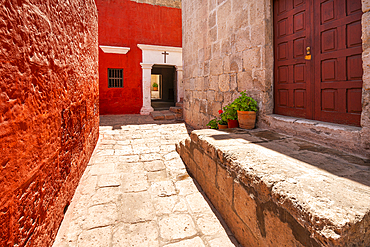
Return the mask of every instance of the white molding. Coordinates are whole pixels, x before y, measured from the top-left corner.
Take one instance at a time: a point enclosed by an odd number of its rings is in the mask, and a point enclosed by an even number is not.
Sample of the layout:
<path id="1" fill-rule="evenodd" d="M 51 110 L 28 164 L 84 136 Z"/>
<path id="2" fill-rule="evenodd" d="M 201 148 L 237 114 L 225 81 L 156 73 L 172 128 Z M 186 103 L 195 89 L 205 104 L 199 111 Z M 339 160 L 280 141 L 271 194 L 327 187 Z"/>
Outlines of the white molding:
<path id="1" fill-rule="evenodd" d="M 182 49 L 181 47 L 159 46 L 155 45 L 151 45 L 137 44 L 138 48 L 142 50 L 142 61 L 140 62 L 147 64 L 165 65 L 178 66 L 182 66 Z M 165 52 L 169 53 L 166 55 L 162 54 Z"/>
<path id="2" fill-rule="evenodd" d="M 105 46 L 101 45 L 99 46 L 103 51 L 105 53 L 122 54 L 127 54 L 127 53 L 130 49 L 129 47 L 125 47 L 109 46 Z"/>
<path id="3" fill-rule="evenodd" d="M 161 46 L 152 45 L 138 44 L 136 45 L 142 50 L 147 50 L 160 51 L 167 50 L 165 51 L 177 52 L 182 53 L 182 48 L 180 47 Z"/>
<path id="4" fill-rule="evenodd" d="M 177 71 L 177 102 L 184 96 L 182 82 L 183 77 L 182 64 L 182 47 L 177 47 L 163 46 L 151 45 L 137 44 L 137 47 L 142 50 L 142 60 L 140 64 L 142 69 L 142 79 L 143 105 L 140 112 L 141 115 L 147 115 L 154 110 L 151 106 L 151 70 L 153 65 L 166 65 L 175 66 Z M 168 54 L 164 54 L 165 51 Z"/>
<path id="5" fill-rule="evenodd" d="M 152 69 L 153 64 L 140 63 L 140 64 L 143 70 L 144 69 Z"/>

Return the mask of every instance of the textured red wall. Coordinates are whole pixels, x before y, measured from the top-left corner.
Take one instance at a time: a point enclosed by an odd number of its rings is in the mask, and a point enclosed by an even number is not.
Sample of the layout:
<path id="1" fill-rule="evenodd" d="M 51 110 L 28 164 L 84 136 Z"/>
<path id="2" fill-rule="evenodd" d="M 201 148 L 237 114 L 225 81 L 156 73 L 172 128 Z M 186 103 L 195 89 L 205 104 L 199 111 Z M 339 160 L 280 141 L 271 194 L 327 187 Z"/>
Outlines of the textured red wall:
<path id="1" fill-rule="evenodd" d="M 96 0 L 99 18 L 99 45 L 129 47 L 130 51 L 126 55 L 110 54 L 106 54 L 99 48 L 100 100 L 100 114 L 128 114 L 139 113 L 142 106 L 142 70 L 140 64 L 142 60 L 142 53 L 136 44 L 144 44 L 168 46 L 181 47 L 182 32 L 181 25 L 181 9 L 153 5 L 133 2 L 128 0 Z M 107 68 L 124 68 L 124 88 L 108 88 L 108 79 Z"/>
<path id="2" fill-rule="evenodd" d="M 98 139 L 98 41 L 97 9 L 93 0 L 72 0 L 62 3 L 56 0 L 42 1 L 33 0 L 27 1 L 19 1 L 3 0 L 0 9 L 0 168 L 0 246 L 50 246 L 56 234 L 63 217 L 63 209 L 71 199 Z"/>

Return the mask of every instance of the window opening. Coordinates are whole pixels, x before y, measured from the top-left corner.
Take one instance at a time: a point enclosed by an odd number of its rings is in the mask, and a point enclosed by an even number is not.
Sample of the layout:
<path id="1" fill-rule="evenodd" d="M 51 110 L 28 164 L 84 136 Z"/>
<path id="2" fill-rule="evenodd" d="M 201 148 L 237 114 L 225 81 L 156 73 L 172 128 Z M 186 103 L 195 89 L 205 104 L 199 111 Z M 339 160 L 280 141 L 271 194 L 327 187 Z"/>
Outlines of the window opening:
<path id="1" fill-rule="evenodd" d="M 123 88 L 123 69 L 114 69 L 108 68 L 108 88 Z"/>

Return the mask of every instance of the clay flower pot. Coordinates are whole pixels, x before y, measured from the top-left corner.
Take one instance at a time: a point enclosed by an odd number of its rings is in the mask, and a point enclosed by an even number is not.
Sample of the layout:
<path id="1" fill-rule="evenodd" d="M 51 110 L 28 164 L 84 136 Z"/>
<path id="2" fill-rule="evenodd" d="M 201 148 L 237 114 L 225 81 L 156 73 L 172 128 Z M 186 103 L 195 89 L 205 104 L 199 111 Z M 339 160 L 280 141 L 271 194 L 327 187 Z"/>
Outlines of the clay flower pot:
<path id="1" fill-rule="evenodd" d="M 249 129 L 251 129 L 255 128 L 256 116 L 256 112 L 254 111 L 237 111 L 238 115 L 238 119 L 240 128 Z"/>
<path id="2" fill-rule="evenodd" d="M 158 87 L 153 87 L 153 91 L 158 91 Z"/>
<path id="3" fill-rule="evenodd" d="M 238 128 L 239 126 L 238 120 L 233 120 L 229 119 L 227 120 L 228 122 L 228 128 Z"/>
<path id="4" fill-rule="evenodd" d="M 227 129 L 228 127 L 228 125 L 224 125 L 218 124 L 218 129 Z"/>

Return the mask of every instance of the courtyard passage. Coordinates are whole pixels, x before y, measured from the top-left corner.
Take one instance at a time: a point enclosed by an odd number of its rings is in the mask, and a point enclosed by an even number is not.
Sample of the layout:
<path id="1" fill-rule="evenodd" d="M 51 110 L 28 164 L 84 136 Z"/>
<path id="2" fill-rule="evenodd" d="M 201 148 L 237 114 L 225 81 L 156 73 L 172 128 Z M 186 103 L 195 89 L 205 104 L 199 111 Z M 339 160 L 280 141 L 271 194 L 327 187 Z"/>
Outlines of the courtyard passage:
<path id="1" fill-rule="evenodd" d="M 149 116 L 131 115 L 121 115 L 119 116 L 100 116 L 100 137 L 92 157 L 84 173 L 71 203 L 66 213 L 53 246 L 58 247 L 76 246 L 85 247 L 146 246 L 151 247 L 164 246 L 169 247 L 240 246 L 232 235 L 215 209 L 211 206 L 200 188 L 187 172 L 184 164 L 175 150 L 175 144 L 189 135 L 184 123 L 177 123 L 173 121 L 154 122 Z"/>

